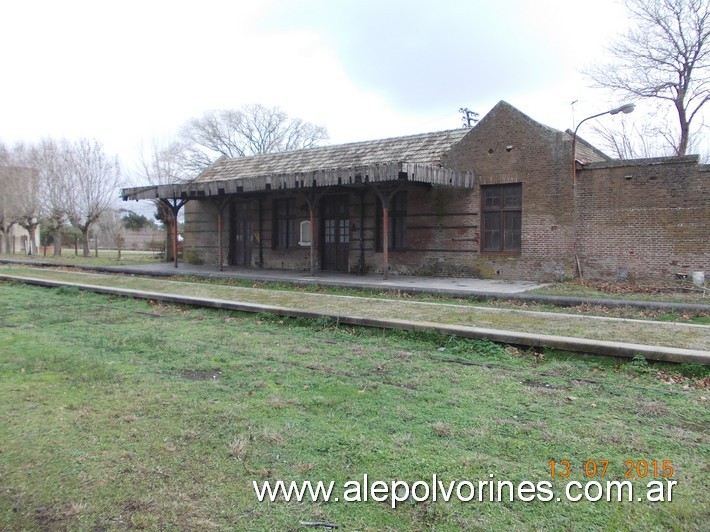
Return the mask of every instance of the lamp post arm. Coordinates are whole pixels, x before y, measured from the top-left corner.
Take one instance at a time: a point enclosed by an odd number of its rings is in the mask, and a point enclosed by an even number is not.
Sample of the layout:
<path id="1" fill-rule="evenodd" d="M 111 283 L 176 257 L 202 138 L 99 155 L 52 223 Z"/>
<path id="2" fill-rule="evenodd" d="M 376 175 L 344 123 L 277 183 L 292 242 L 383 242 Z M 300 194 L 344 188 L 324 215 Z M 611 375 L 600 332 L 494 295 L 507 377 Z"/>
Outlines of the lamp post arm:
<path id="1" fill-rule="evenodd" d="M 575 139 L 580 126 L 585 122 L 592 119 L 611 113 L 611 111 L 605 111 L 585 118 L 579 122 L 579 123 L 576 127 L 573 134 L 573 139 Z"/>
<path id="2" fill-rule="evenodd" d="M 581 264 L 577 252 L 577 240 L 578 236 L 577 232 L 578 220 L 578 207 L 576 159 L 576 147 L 577 133 L 581 125 L 587 121 L 608 114 L 614 115 L 620 113 L 627 114 L 633 112 L 635 108 L 635 104 L 625 104 L 619 107 L 587 117 L 580 121 L 574 130 L 572 140 L 572 155 L 573 205 L 573 235 L 574 256 L 577 266 L 578 274 L 581 280 L 582 274 Z"/>
<path id="3" fill-rule="evenodd" d="M 577 132 L 582 124 L 587 121 L 608 114 L 616 114 L 612 112 L 614 111 L 619 112 L 615 109 L 616 110 L 602 112 L 585 118 L 579 122 L 575 129 L 573 133 L 572 142 L 572 146 L 573 182 L 576 186 L 576 150 Z"/>
<path id="4" fill-rule="evenodd" d="M 599 113 L 585 118 L 579 122 L 575 129 L 573 133 L 573 141 L 572 146 L 573 162 L 576 158 L 576 144 L 577 132 L 582 124 L 587 121 L 608 114 L 614 115 L 619 113 L 628 114 L 634 111 L 636 105 L 632 103 L 628 103 L 616 108 Z"/>

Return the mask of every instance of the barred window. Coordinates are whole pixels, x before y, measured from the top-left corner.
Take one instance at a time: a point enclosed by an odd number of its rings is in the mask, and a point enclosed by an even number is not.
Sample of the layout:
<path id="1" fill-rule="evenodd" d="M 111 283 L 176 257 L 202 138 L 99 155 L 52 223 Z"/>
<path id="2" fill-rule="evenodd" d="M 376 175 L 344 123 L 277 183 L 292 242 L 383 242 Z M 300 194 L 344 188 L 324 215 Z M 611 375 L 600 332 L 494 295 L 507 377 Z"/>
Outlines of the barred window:
<path id="1" fill-rule="evenodd" d="M 400 191 L 394 195 L 390 201 L 389 216 L 389 227 L 388 242 L 390 250 L 401 250 L 405 248 L 406 244 L 406 226 L 407 204 L 407 195 L 406 191 Z M 381 202 L 377 201 L 376 229 L 376 251 L 383 252 L 383 210 Z"/>
<path id="2" fill-rule="evenodd" d="M 294 199 L 285 199 L 281 200 L 275 200 L 273 204 L 274 211 L 272 245 L 274 249 L 287 249 L 295 246 L 298 241 L 297 228 L 294 203 Z"/>
<path id="3" fill-rule="evenodd" d="M 490 185 L 481 187 L 481 201 L 482 205 L 481 228 L 482 241 L 481 246 L 481 252 L 502 252 L 519 253 L 521 249 L 522 194 L 522 183 L 506 185 Z"/>

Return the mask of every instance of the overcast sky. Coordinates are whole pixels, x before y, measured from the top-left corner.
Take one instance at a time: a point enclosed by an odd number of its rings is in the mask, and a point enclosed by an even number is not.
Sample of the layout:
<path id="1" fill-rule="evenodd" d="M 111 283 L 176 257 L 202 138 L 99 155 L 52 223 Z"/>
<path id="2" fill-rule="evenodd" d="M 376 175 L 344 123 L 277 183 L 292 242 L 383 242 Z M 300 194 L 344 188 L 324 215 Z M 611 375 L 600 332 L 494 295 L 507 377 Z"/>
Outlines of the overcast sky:
<path id="1" fill-rule="evenodd" d="M 504 99 L 539 122 L 560 129 L 573 128 L 573 108 L 577 120 L 619 104 L 600 91 L 590 89 L 580 69 L 604 59 L 606 45 L 628 26 L 623 6 L 614 0 L 199 0 L 121 0 L 7 0 L 0 13 L 0 45 L 3 75 L 0 85 L 0 139 L 8 144 L 23 140 L 31 142 L 44 136 L 97 138 L 127 163 L 136 159 L 139 144 L 172 137 L 183 122 L 210 109 L 235 108 L 251 103 L 283 107 L 290 115 L 327 127 L 332 144 L 461 127 L 460 106 L 485 114 L 499 101 Z"/>

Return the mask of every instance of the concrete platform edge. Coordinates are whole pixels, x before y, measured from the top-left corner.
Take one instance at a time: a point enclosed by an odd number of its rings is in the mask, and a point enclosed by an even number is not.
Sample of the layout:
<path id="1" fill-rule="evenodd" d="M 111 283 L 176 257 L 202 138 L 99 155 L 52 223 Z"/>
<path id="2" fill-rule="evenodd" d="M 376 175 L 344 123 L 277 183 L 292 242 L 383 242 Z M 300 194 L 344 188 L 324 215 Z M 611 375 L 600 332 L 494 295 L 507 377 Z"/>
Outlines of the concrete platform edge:
<path id="1" fill-rule="evenodd" d="M 360 326 L 421 331 L 432 330 L 445 334 L 478 339 L 487 339 L 495 342 L 534 347 L 548 347 L 577 352 L 629 358 L 640 355 L 652 360 L 680 363 L 693 363 L 710 365 L 710 352 L 697 350 L 577 338 L 561 336 L 543 335 L 513 331 L 481 328 L 459 325 L 454 325 L 393 319 L 384 319 L 307 311 L 275 306 L 179 295 L 160 292 L 154 292 L 48 280 L 29 277 L 0 274 L 0 279 L 39 286 L 50 287 L 70 286 L 82 290 L 133 298 L 212 308 L 256 313 L 263 312 L 289 317 L 319 318 L 325 316 L 333 318 L 340 323 Z"/>
<path id="2" fill-rule="evenodd" d="M 385 286 L 380 284 L 364 282 L 342 282 L 315 277 L 306 281 L 275 276 L 257 271 L 250 273 L 217 272 L 213 273 L 197 273 L 177 269 L 153 270 L 134 267 L 71 265 L 71 267 L 86 271 L 105 273 L 167 278 L 175 276 L 184 276 L 208 279 L 233 278 L 238 279 L 248 279 L 259 282 L 268 282 L 290 284 L 303 287 L 314 286 L 348 288 L 356 290 L 373 290 L 385 292 L 411 294 L 435 294 L 476 299 L 511 300 L 565 307 L 588 305 L 611 308 L 629 307 L 653 310 L 661 310 L 687 312 L 710 312 L 710 304 L 686 303 L 621 299 L 562 296 L 487 291 L 482 292 L 430 287 Z M 0 259 L 0 264 L 12 264 L 45 267 L 60 267 L 64 265 L 47 262 L 7 259 Z"/>

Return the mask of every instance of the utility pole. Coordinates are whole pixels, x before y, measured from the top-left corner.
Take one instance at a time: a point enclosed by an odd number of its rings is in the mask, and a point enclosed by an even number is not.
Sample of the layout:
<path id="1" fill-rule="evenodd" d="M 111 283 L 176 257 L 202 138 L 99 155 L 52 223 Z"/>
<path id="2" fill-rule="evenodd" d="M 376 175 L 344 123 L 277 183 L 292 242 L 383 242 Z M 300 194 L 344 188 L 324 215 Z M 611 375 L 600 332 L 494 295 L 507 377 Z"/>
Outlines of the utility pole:
<path id="1" fill-rule="evenodd" d="M 575 100 L 570 103 L 572 112 L 572 128 L 574 131 L 575 127 L 575 121 L 574 108 L 575 104 L 580 100 L 576 99 L 578 100 Z"/>
<path id="2" fill-rule="evenodd" d="M 468 128 L 472 127 L 477 121 L 478 123 L 478 118 L 479 114 L 478 113 L 462 107 L 458 111 L 464 115 L 462 118 L 463 127 Z"/>

